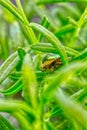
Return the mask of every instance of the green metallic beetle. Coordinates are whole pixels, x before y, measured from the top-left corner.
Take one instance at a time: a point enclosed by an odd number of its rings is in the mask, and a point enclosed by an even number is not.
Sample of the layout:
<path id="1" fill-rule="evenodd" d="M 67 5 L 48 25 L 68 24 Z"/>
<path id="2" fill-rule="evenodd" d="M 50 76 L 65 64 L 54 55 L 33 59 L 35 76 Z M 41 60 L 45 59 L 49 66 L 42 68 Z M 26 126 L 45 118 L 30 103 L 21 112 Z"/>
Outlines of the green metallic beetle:
<path id="1" fill-rule="evenodd" d="M 42 61 L 41 69 L 42 71 L 49 70 L 52 72 L 54 71 L 54 68 L 56 68 L 60 66 L 61 64 L 62 66 L 62 62 L 59 55 L 50 53 L 48 54 L 46 54 Z"/>

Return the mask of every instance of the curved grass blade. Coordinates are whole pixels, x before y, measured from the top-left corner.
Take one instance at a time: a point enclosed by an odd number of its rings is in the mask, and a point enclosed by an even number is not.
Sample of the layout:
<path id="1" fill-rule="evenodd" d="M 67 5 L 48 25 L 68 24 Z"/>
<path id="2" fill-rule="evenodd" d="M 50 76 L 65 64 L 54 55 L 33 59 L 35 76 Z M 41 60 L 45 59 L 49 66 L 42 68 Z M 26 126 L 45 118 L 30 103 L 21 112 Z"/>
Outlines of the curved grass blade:
<path id="1" fill-rule="evenodd" d="M 58 52 L 55 47 L 52 46 L 51 43 L 40 43 L 36 45 L 31 45 L 31 47 L 30 45 L 31 49 L 43 52 L 54 53 L 54 54 L 58 54 Z M 80 53 L 79 52 L 71 48 L 64 46 L 65 50 L 67 54 L 72 56 L 76 56 Z"/>
<path id="2" fill-rule="evenodd" d="M 29 24 L 27 19 L 24 13 L 21 5 L 19 0 L 16 1 L 18 6 L 18 10 L 9 0 L 3 1 L 5 0 L 0 0 L 0 4 L 11 12 L 18 20 L 19 21 L 21 21 L 24 25 L 25 23 L 25 27 L 29 36 L 30 40 L 29 39 L 30 43 L 29 41 L 30 44 L 37 43 L 38 41 L 31 27 L 28 26 L 28 24 Z"/>
<path id="3" fill-rule="evenodd" d="M 18 81 L 9 88 L 5 90 L 0 90 L 0 92 L 4 94 L 5 95 L 13 95 L 20 91 L 21 89 L 22 91 L 23 85 L 21 79 L 21 77 Z"/>
<path id="4" fill-rule="evenodd" d="M 82 53 L 81 53 L 75 57 L 74 58 L 73 60 L 76 61 L 74 60 L 78 61 L 76 60 L 82 60 L 86 58 L 87 58 L 87 48 L 83 50 Z"/>
<path id="5" fill-rule="evenodd" d="M 5 119 L 1 114 L 0 117 L 0 129 L 3 130 L 15 130 L 15 128 L 11 125 L 7 119 Z"/>
<path id="6" fill-rule="evenodd" d="M 22 72 L 18 72 L 14 71 L 16 72 L 12 72 L 10 76 L 9 76 L 12 80 L 16 81 L 22 76 Z M 35 72 L 37 80 L 41 80 L 48 74 L 46 73 L 41 71 L 37 71 Z"/>
<path id="7" fill-rule="evenodd" d="M 13 113 L 13 116 L 17 118 L 17 119 L 20 123 L 22 130 L 32 130 L 31 126 L 28 120 L 27 120 L 25 115 L 27 114 L 22 111 L 17 112 L 17 111 Z"/>
<path id="8" fill-rule="evenodd" d="M 86 2 L 86 0 L 39 0 L 36 2 L 38 5 L 43 4 L 52 4 L 62 2 Z"/>
<path id="9" fill-rule="evenodd" d="M 20 14 L 16 7 L 8 0 L 4 1 L 5 0 L 0 0 L 0 4 L 7 9 L 13 14 L 14 14 L 14 16 L 23 22 L 23 19 Z"/>
<path id="10" fill-rule="evenodd" d="M 3 72 L 9 65 L 17 56 L 17 52 L 14 53 L 6 59 L 2 65 L 0 67 L 0 77 Z"/>
<path id="11" fill-rule="evenodd" d="M 66 35 L 65 34 L 73 32 L 75 29 L 75 27 L 73 25 L 69 24 L 70 25 L 66 25 L 58 29 L 58 32 L 57 30 L 55 34 L 58 38 L 61 37 L 62 35 Z"/>
<path id="12" fill-rule="evenodd" d="M 34 112 L 29 106 L 29 104 L 28 106 L 25 102 L 21 101 L 13 100 L 15 101 L 11 100 L 0 100 L 0 111 L 5 112 L 6 112 L 10 113 L 18 119 L 18 121 L 24 125 L 26 125 L 22 128 L 27 128 L 26 126 L 30 126 L 29 125 L 28 119 L 27 121 L 25 117 L 27 117 L 24 115 L 28 114 L 26 115 L 32 115 L 34 118 L 35 113 Z M 31 127 L 28 127 L 28 128 L 29 129 Z M 10 102 L 10 106 L 9 104 Z M 19 114 L 16 114 L 17 113 Z M 21 116 L 18 116 L 19 115 Z"/>
<path id="13" fill-rule="evenodd" d="M 23 76 L 24 88 L 23 87 L 24 93 L 24 97 L 28 103 L 30 103 L 32 107 L 37 108 L 37 84 L 36 77 L 33 67 L 31 58 L 29 54 L 26 54 L 24 60 L 23 67 L 22 71 L 23 69 L 23 74 L 22 72 Z"/>
<path id="14" fill-rule="evenodd" d="M 60 42 L 54 34 L 42 26 L 38 24 L 34 23 L 30 23 L 29 26 L 31 26 L 31 27 L 39 32 L 41 32 L 44 36 L 48 37 L 47 38 L 52 44 L 56 49 L 60 55 L 61 58 L 64 65 L 66 65 L 68 63 L 67 56 L 65 51 L 65 47 L 64 49 L 62 45 Z"/>
<path id="15" fill-rule="evenodd" d="M 20 110 L 23 110 L 24 111 L 28 114 L 30 114 L 34 116 L 35 114 L 35 113 L 31 107 L 29 107 L 29 105 L 23 101 L 15 100 L 14 101 L 11 99 L 7 100 L 9 99 L 0 99 L 0 111 L 2 112 L 6 112 L 10 113 L 18 111 L 17 112 Z"/>
<path id="16" fill-rule="evenodd" d="M 16 57 L 9 65 L 5 70 L 4 69 L 0 76 L 0 83 L 2 83 L 10 73 L 16 66 L 19 60 L 19 57 Z"/>
<path id="17" fill-rule="evenodd" d="M 19 61 L 17 67 L 16 65 L 16 70 L 19 71 L 20 71 L 22 66 L 24 57 L 26 53 L 25 50 L 20 47 L 19 46 L 18 51 Z"/>
<path id="18" fill-rule="evenodd" d="M 82 129 L 80 130 L 87 129 L 87 114 L 86 110 L 82 108 L 82 106 L 77 103 L 65 95 L 62 91 L 62 90 L 59 89 L 55 94 L 56 99 L 58 102 L 58 103 L 64 112 L 66 116 L 69 120 L 75 130 Z"/>
<path id="19" fill-rule="evenodd" d="M 41 25 L 46 28 L 49 28 L 50 24 L 50 23 L 45 15 L 42 20 Z M 42 40 L 43 36 L 41 33 L 38 35 L 38 41 L 40 42 Z"/>
<path id="20" fill-rule="evenodd" d="M 27 25 L 26 27 L 26 31 L 27 29 L 29 36 L 31 45 L 32 44 L 39 42 L 38 41 L 31 27 L 28 26 L 29 23 L 29 22 L 26 17 L 21 4 L 20 0 L 16 0 L 16 3 L 18 7 L 18 11 L 19 10 L 21 15 L 23 19 L 24 24 Z"/>
<path id="21" fill-rule="evenodd" d="M 22 60 L 23 60 L 24 57 L 26 53 L 24 49 L 20 47 L 18 49 L 18 55 L 21 61 Z"/>

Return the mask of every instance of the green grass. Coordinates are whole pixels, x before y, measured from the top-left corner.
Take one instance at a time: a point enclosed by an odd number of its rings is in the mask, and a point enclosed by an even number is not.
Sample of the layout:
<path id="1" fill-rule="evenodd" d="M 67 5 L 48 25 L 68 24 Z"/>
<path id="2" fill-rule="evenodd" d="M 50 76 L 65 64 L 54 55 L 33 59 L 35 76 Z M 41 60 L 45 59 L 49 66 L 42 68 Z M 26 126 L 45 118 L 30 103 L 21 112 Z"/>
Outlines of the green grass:
<path id="1" fill-rule="evenodd" d="M 87 130 L 87 67 L 87 10 L 87 4 L 86 0 L 81 1 L 75 0 L 37 0 L 23 0 L 22 3 L 18 0 L 15 0 L 16 5 L 9 0 L 0 0 L 0 65 L 0 125 L 0 129 L 7 130 L 70 130 Z M 60 57 L 62 64 L 58 67 L 56 60 L 57 55 Z M 53 55 L 53 64 L 50 64 L 49 58 Z M 42 66 L 45 65 L 44 72 Z M 9 114 L 9 116 L 5 115 L 2 113 Z M 49 55 L 48 59 L 44 58 Z M 43 63 L 44 60 L 47 60 L 47 61 Z M 12 120 L 9 119 L 13 116 Z M 48 66 L 46 66 L 47 62 Z"/>

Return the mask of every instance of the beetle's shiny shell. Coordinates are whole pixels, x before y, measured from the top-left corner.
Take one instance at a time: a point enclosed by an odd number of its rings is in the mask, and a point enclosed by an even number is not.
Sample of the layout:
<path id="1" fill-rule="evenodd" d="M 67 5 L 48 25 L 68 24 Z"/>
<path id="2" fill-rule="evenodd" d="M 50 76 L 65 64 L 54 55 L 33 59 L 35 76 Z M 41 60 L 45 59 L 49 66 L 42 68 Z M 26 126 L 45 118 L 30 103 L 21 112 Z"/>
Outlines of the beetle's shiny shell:
<path id="1" fill-rule="evenodd" d="M 50 54 L 46 54 L 42 60 L 42 64 L 43 63 L 46 61 L 50 60 L 54 60 L 58 58 L 60 58 L 60 56 L 56 54 L 48 53 Z"/>
<path id="2" fill-rule="evenodd" d="M 43 71 L 48 69 L 52 71 L 54 71 L 54 68 L 59 66 L 63 63 L 62 62 L 59 55 L 50 54 L 52 55 L 49 54 L 45 56 L 42 62 L 41 69 Z"/>

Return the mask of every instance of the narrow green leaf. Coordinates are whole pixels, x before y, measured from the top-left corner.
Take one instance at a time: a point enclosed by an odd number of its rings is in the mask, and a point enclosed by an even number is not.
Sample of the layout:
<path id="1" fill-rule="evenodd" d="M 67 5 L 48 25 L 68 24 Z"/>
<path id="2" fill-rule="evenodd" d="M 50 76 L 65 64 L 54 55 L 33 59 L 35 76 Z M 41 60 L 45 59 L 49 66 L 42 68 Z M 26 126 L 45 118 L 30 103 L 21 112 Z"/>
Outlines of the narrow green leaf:
<path id="1" fill-rule="evenodd" d="M 38 24 L 34 23 L 30 23 L 30 26 L 34 29 L 40 32 L 45 36 L 46 36 L 49 41 L 51 42 L 58 52 L 59 53 L 63 63 L 66 65 L 68 63 L 67 56 L 65 51 L 65 47 L 64 49 L 61 43 L 54 34 L 42 26 Z"/>
<path id="2" fill-rule="evenodd" d="M 20 91 L 21 89 L 22 91 L 23 85 L 21 79 L 18 80 L 18 81 L 9 88 L 5 90 L 0 90 L 0 92 L 4 94 L 5 95 L 13 95 Z"/>
<path id="3" fill-rule="evenodd" d="M 61 37 L 61 36 L 66 34 L 69 33 L 73 32 L 75 29 L 75 27 L 73 25 L 69 24 L 67 25 L 66 25 L 58 29 L 55 34 L 58 38 Z"/>
<path id="4" fill-rule="evenodd" d="M 62 2 L 87 2 L 86 0 L 39 0 L 36 2 L 39 6 L 39 4 L 50 4 Z"/>
<path id="5" fill-rule="evenodd" d="M 24 93 L 24 97 L 28 103 L 30 103 L 32 107 L 37 108 L 37 84 L 36 77 L 33 67 L 31 57 L 29 54 L 26 54 L 24 59 L 23 68 L 23 75 L 24 89 L 23 87 Z"/>
<path id="6" fill-rule="evenodd" d="M 29 24 L 27 19 L 24 13 L 19 0 L 17 0 L 17 4 L 19 9 L 16 8 L 11 2 L 7 0 L 7 1 L 0 0 L 0 4 L 11 12 L 18 20 L 19 21 L 21 21 L 24 25 L 25 23 L 25 27 L 28 33 L 30 40 L 30 44 L 37 43 L 38 41 L 32 29 L 30 29 L 32 28 L 27 25 Z"/>
<path id="7" fill-rule="evenodd" d="M 19 61 L 16 67 L 16 70 L 19 71 L 20 71 L 22 66 L 24 57 L 26 53 L 25 50 L 20 47 L 19 49 L 18 47 L 18 51 Z"/>
<path id="8" fill-rule="evenodd" d="M 60 106 L 64 112 L 66 116 L 66 118 L 67 116 L 69 120 L 73 126 L 74 129 L 76 130 L 80 129 L 82 129 L 80 130 L 87 129 L 87 113 L 85 109 L 84 109 L 77 103 L 65 95 L 62 91 L 62 90 L 59 89 L 55 94 L 56 98 L 56 99 L 58 102 Z"/>
<path id="9" fill-rule="evenodd" d="M 18 53 L 20 60 L 24 60 L 23 59 L 26 53 L 24 49 L 20 47 L 18 49 Z"/>
<path id="10" fill-rule="evenodd" d="M 82 53 L 81 53 L 75 57 L 74 58 L 73 60 L 76 61 L 74 60 L 78 61 L 76 60 L 82 60 L 86 58 L 87 58 L 87 48 L 83 50 Z"/>
<path id="11" fill-rule="evenodd" d="M 3 130 L 15 130 L 15 129 L 10 123 L 10 122 L 1 115 L 0 116 L 0 129 Z"/>
<path id="12" fill-rule="evenodd" d="M 16 66 L 19 60 L 19 57 L 16 57 L 9 65 L 4 71 L 3 69 L 3 71 L 0 75 L 0 83 L 2 83 L 10 73 Z"/>
<path id="13" fill-rule="evenodd" d="M 21 110 L 25 111 L 27 114 L 30 114 L 34 116 L 35 114 L 32 108 L 30 108 L 28 104 L 23 101 L 15 100 L 14 101 L 11 99 L 7 100 L 9 99 L 5 100 L 7 99 L 0 99 L 0 111 L 3 112 L 9 112 L 7 113 L 17 112 Z"/>
<path id="14" fill-rule="evenodd" d="M 26 28 L 28 32 L 30 39 L 31 44 L 37 43 L 38 41 L 32 29 L 30 29 L 32 28 L 28 26 L 29 22 L 26 17 L 20 2 L 20 0 L 16 0 L 17 6 L 18 6 L 18 10 L 19 10 L 21 15 L 23 19 L 24 24 L 27 25 Z"/>
<path id="15" fill-rule="evenodd" d="M 13 117 L 14 115 L 20 123 L 22 130 L 32 130 L 31 126 L 28 120 L 27 121 L 25 114 L 26 116 L 26 113 L 22 111 L 17 112 L 19 111 L 17 111 L 13 113 Z"/>
<path id="16" fill-rule="evenodd" d="M 87 7 L 86 7 L 83 13 L 78 21 L 76 26 L 75 29 L 73 36 L 71 40 L 71 44 L 72 46 L 75 42 L 77 37 L 78 39 L 79 35 L 79 34 L 81 30 L 82 26 L 86 20 L 87 14 Z"/>
<path id="17" fill-rule="evenodd" d="M 6 59 L 2 65 L 0 67 L 0 77 L 3 72 L 4 70 L 5 72 L 5 70 L 9 65 L 17 56 L 17 52 L 14 53 Z"/>
<path id="18" fill-rule="evenodd" d="M 41 25 L 46 28 L 47 28 L 51 25 L 50 24 L 46 16 L 44 16 L 42 20 Z M 42 40 L 43 36 L 41 33 L 38 35 L 38 41 L 40 42 Z"/>
<path id="19" fill-rule="evenodd" d="M 58 52 L 55 47 L 52 46 L 51 43 L 40 43 L 36 45 L 31 45 L 31 47 L 30 45 L 31 49 L 43 52 L 54 53 L 54 54 L 58 54 Z M 64 47 L 67 54 L 72 56 L 76 56 L 80 53 L 79 52 L 71 48 L 64 46 L 62 47 Z"/>
<path id="20" fill-rule="evenodd" d="M 5 0 L 0 0 L 0 4 L 7 9 L 17 18 L 23 22 L 23 19 L 20 14 L 16 7 L 8 0 L 4 1 Z"/>

